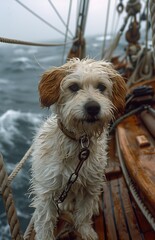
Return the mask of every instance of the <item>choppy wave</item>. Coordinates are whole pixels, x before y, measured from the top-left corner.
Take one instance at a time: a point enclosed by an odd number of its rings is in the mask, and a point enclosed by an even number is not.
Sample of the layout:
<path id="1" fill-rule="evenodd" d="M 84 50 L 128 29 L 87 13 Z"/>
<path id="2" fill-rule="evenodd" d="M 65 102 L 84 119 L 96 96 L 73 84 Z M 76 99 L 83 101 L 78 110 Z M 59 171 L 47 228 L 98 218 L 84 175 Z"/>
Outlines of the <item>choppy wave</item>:
<path id="1" fill-rule="evenodd" d="M 104 39 L 109 40 L 112 38 L 112 34 L 111 36 L 110 34 L 106 36 L 106 38 L 103 36 L 97 36 L 95 40 L 98 41 L 103 41 Z"/>
<path id="2" fill-rule="evenodd" d="M 35 54 L 39 51 L 38 50 L 37 48 L 27 48 L 29 49 L 25 48 L 21 48 L 17 47 L 19 48 L 14 49 L 14 54 L 17 55 L 21 55 L 22 56 L 28 54 Z"/>
<path id="3" fill-rule="evenodd" d="M 0 140 L 1 138 L 0 147 L 2 144 L 6 144 L 12 146 L 14 145 L 14 140 L 17 138 L 24 138 L 23 133 L 24 133 L 26 129 L 28 129 L 34 132 L 41 122 L 41 116 L 40 114 L 26 113 L 20 111 L 10 110 L 12 109 L 8 110 L 0 117 Z M 26 137 L 25 141 L 29 141 L 30 140 Z"/>
<path id="4" fill-rule="evenodd" d="M 0 149 L 4 158 L 5 165 L 8 173 L 9 174 L 14 170 L 16 165 L 21 159 L 31 144 L 32 138 L 40 125 L 42 121 L 43 117 L 41 114 L 37 114 L 18 111 L 11 109 L 9 109 L 0 116 Z M 23 231 L 24 231 L 30 219 L 32 210 L 29 207 L 30 201 L 28 197 L 28 193 L 30 174 L 29 167 L 30 169 L 30 162 L 31 161 L 27 160 L 23 167 L 19 172 L 11 185 L 13 189 L 13 193 L 14 195 L 17 212 L 18 218 L 19 216 L 21 226 Z M 0 198 L 0 240 L 3 239 L 7 240 L 11 239 L 10 235 L 9 224 L 8 226 L 6 215 L 3 208 L 2 200 Z"/>
<path id="5" fill-rule="evenodd" d="M 9 82 L 9 80 L 8 79 L 0 78 L 0 84 L 8 84 Z"/>
<path id="6" fill-rule="evenodd" d="M 6 224 L 6 221 L 4 226 L 3 221 L 0 221 L 0 231 L 1 229 L 0 236 L 0 240 L 4 240 L 2 239 L 7 240 L 11 239 L 9 238 L 10 232 L 9 226 L 10 225 Z M 2 215 L 1 218 L 3 219 L 5 216 Z"/>
<path id="7" fill-rule="evenodd" d="M 57 59 L 60 57 L 58 56 L 49 56 L 45 57 L 38 60 L 43 63 L 50 62 L 54 59 L 58 58 Z"/>
<path id="8" fill-rule="evenodd" d="M 20 71 L 23 71 L 27 69 L 34 69 L 38 68 L 38 66 L 35 61 L 34 61 L 27 57 L 16 57 L 18 58 L 14 58 L 11 62 L 11 65 L 12 71 L 18 71 L 16 70 Z"/>

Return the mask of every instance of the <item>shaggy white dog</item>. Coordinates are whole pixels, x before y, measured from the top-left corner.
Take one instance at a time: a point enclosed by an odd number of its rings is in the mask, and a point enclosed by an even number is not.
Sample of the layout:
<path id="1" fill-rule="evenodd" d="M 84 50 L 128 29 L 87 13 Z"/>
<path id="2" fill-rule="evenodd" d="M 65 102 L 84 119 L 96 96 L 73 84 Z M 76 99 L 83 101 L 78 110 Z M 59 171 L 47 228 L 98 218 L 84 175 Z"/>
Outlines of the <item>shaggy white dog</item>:
<path id="1" fill-rule="evenodd" d="M 83 240 L 94 240 L 98 239 L 97 235 L 91 225 L 91 219 L 93 214 L 97 214 L 99 210 L 99 197 L 102 189 L 104 178 L 104 173 L 107 161 L 107 141 L 108 125 L 115 115 L 123 111 L 125 100 L 126 89 L 124 80 L 113 68 L 111 64 L 104 61 L 97 61 L 90 59 L 74 59 L 69 61 L 61 67 L 54 68 L 44 73 L 40 82 L 39 87 L 41 104 L 45 107 L 53 106 L 54 117 L 50 116 L 43 125 L 35 138 L 32 162 L 32 187 L 31 191 L 34 196 L 32 204 L 35 209 L 34 216 L 34 225 L 37 240 L 54 240 L 54 229 L 56 225 L 58 216 L 57 205 L 62 209 L 68 210 L 72 212 L 75 229 L 80 233 Z M 74 183 L 69 187 L 67 183 L 71 175 Z M 64 194 L 67 195 L 62 199 L 58 198 Z M 81 166 L 77 165 L 82 161 Z M 63 190 L 67 188 L 70 190 Z"/>

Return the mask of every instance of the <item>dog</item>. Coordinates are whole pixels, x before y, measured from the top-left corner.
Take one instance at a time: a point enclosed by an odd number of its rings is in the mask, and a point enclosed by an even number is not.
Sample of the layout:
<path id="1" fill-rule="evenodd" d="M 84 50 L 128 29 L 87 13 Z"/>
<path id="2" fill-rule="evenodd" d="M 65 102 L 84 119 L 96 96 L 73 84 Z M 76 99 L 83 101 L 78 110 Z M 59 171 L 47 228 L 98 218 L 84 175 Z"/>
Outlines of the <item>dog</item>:
<path id="1" fill-rule="evenodd" d="M 83 240 L 97 240 L 98 237 L 92 226 L 92 216 L 99 213 L 99 198 L 102 191 L 107 161 L 107 151 L 108 131 L 109 123 L 117 116 L 122 113 L 125 105 L 126 85 L 124 79 L 116 71 L 110 63 L 103 60 L 97 61 L 88 58 L 81 60 L 74 58 L 63 65 L 46 71 L 42 76 L 39 85 L 40 102 L 43 107 L 52 107 L 52 114 L 43 124 L 35 137 L 33 145 L 34 147 L 32 157 L 32 175 L 31 192 L 34 196 L 31 204 L 35 208 L 33 217 L 34 221 L 34 227 L 36 234 L 36 240 L 55 240 L 54 229 L 57 223 L 58 215 L 58 204 L 60 210 L 69 211 L 72 215 L 74 226 Z M 75 175 L 75 170 L 83 155 L 85 159 L 77 174 L 77 178 L 72 185 L 66 194 L 65 190 L 68 180 L 72 174 Z M 61 202 L 58 201 L 63 192 L 68 196 Z M 84 138 L 83 143 L 79 141 Z M 81 157 L 78 156 L 81 152 Z"/>

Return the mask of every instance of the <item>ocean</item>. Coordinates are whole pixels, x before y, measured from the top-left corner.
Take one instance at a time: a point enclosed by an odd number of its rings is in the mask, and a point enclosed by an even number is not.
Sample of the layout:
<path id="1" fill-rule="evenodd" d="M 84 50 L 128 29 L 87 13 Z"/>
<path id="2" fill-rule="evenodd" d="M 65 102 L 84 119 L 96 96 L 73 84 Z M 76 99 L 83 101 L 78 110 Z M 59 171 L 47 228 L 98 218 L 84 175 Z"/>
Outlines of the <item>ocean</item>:
<path id="1" fill-rule="evenodd" d="M 44 71 L 52 66 L 58 66 L 62 64 L 62 56 L 64 51 L 64 47 L 35 47 L 16 45 L 11 45 L 0 43 L 0 151 L 3 156 L 5 164 L 8 173 L 9 175 L 29 148 L 36 132 L 40 125 L 50 114 L 50 109 L 41 109 L 38 94 L 38 84 L 41 75 Z M 13 193 L 22 232 L 24 233 L 32 215 L 33 209 L 29 208 L 30 200 L 28 190 L 30 183 L 30 170 L 31 164 L 29 158 L 26 163 L 15 179 L 12 184 Z M 100 60 L 103 41 L 102 43 L 103 38 L 99 36 L 92 37 L 89 37 L 87 41 L 87 56 Z M 7 240 L 11 239 L 9 228 L 7 223 L 5 211 L 2 199 L 0 198 L 0 240 Z M 69 47 L 66 48 L 64 59 L 66 59 Z"/>

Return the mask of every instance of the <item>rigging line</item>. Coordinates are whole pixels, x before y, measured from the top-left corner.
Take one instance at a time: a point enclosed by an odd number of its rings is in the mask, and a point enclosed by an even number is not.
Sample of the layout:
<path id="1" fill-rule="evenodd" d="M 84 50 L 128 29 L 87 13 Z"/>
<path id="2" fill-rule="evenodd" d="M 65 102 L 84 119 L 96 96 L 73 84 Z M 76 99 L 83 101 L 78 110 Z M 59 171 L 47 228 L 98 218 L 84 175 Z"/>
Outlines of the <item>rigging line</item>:
<path id="1" fill-rule="evenodd" d="M 154 0 L 150 0 L 150 6 L 149 4 L 150 10 L 151 19 L 152 33 L 152 38 L 153 52 L 154 62 L 155 60 L 155 1 Z"/>
<path id="2" fill-rule="evenodd" d="M 66 28 L 67 30 L 68 26 L 63 19 L 54 5 L 51 0 L 48 0 L 49 3 L 54 10 L 57 15 L 63 24 Z M 68 31 L 71 35 L 73 38 L 73 35 L 71 31 L 70 30 L 69 28 Z"/>
<path id="3" fill-rule="evenodd" d="M 48 43 L 50 44 L 42 43 L 30 42 L 24 41 L 13 39 L 6 38 L 0 37 L 0 42 L 4 43 L 15 44 L 21 45 L 36 46 L 48 47 L 63 46 L 67 44 L 71 44 L 78 40 L 78 38 L 77 38 L 72 41 L 71 41 L 64 43 Z"/>
<path id="4" fill-rule="evenodd" d="M 149 8 L 148 10 L 149 6 L 149 0 L 147 0 L 146 3 L 146 19 L 147 17 L 146 22 L 146 27 L 145 40 L 145 54 L 147 52 L 148 48 L 148 23 L 149 19 L 148 21 L 149 15 Z"/>
<path id="5" fill-rule="evenodd" d="M 48 22 L 41 17 L 36 13 L 33 11 L 28 7 L 24 4 L 19 1 L 20 0 L 14 0 L 23 7 L 32 14 L 47 25 L 56 31 L 63 35 L 65 35 L 65 33 L 64 33 L 58 29 Z"/>
<path id="6" fill-rule="evenodd" d="M 115 28 L 114 36 L 117 35 L 119 23 L 121 14 L 123 13 L 123 9 L 122 12 L 117 11 L 117 18 L 115 22 L 114 20 L 114 30 Z M 123 8 L 124 10 L 124 7 Z M 116 11 L 115 12 L 116 14 Z"/>
<path id="7" fill-rule="evenodd" d="M 72 4 L 72 0 L 70 0 L 69 8 L 67 21 L 67 25 L 65 37 L 65 42 L 63 51 L 62 60 L 62 64 L 64 60 L 64 58 L 65 52 L 67 39 L 68 33 L 69 28 L 68 30 L 68 28 L 70 20 L 71 12 Z"/>
<path id="8" fill-rule="evenodd" d="M 115 0 L 113 12 L 113 16 L 112 25 L 112 32 L 113 36 L 114 36 L 116 32 L 115 33 L 116 29 L 115 24 L 117 22 L 116 19 L 116 14 L 117 10 L 116 12 L 117 6 L 117 0 Z M 118 26 L 117 24 L 116 26 Z"/>
<path id="9" fill-rule="evenodd" d="M 104 39 L 103 43 L 102 52 L 101 59 L 103 59 L 104 55 L 105 48 L 106 44 L 106 38 L 108 25 L 109 15 L 110 10 L 111 0 L 109 0 L 108 3 L 107 8 L 106 19 L 105 30 L 104 35 Z"/>
<path id="10" fill-rule="evenodd" d="M 89 0 L 87 0 L 85 7 L 85 14 L 83 22 L 83 33 L 84 33 L 86 25 L 87 18 L 89 5 Z"/>

